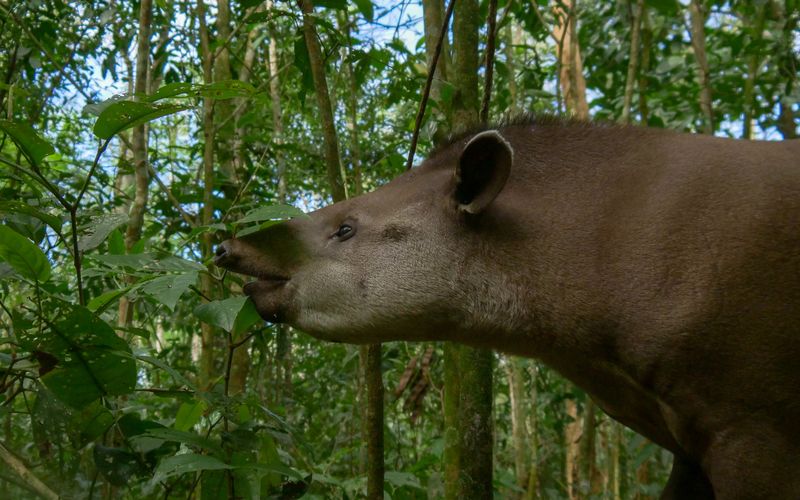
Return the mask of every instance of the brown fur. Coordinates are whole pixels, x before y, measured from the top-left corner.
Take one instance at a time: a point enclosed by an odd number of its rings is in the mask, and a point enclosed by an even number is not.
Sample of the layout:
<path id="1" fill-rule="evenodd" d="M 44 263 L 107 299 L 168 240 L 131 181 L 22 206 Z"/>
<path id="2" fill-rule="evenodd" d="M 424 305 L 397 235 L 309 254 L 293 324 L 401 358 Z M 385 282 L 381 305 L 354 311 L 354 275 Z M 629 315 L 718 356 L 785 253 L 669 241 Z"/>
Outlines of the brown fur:
<path id="1" fill-rule="evenodd" d="M 223 244 L 219 264 L 256 276 L 282 276 L 288 280 L 261 280 L 248 290 L 264 317 L 288 321 L 322 338 L 359 342 L 395 340 L 453 340 L 543 360 L 586 390 L 608 414 L 676 454 L 665 498 L 796 498 L 800 493 L 800 140 L 777 143 L 732 140 L 633 127 L 597 126 L 551 119 L 514 121 L 499 128 L 503 139 L 488 144 L 487 159 L 510 144 L 514 156 L 508 180 L 490 204 L 469 214 L 455 197 L 461 177 L 476 152 L 463 152 L 475 131 L 439 147 L 428 161 L 373 193 L 316 211 L 309 220 L 298 220 Z M 344 221 L 355 226 L 357 234 L 343 242 L 330 237 Z"/>

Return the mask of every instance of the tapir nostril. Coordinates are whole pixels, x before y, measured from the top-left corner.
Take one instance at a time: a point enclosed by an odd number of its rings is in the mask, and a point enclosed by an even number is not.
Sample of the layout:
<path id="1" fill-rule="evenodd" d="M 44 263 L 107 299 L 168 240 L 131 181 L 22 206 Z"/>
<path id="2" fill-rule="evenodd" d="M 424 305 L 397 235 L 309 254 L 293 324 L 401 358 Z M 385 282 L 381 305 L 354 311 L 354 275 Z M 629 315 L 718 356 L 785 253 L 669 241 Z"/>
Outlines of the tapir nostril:
<path id="1" fill-rule="evenodd" d="M 224 241 L 218 245 L 215 251 L 216 256 L 214 260 L 216 265 L 220 265 L 225 263 L 230 257 L 232 252 L 228 241 Z"/>

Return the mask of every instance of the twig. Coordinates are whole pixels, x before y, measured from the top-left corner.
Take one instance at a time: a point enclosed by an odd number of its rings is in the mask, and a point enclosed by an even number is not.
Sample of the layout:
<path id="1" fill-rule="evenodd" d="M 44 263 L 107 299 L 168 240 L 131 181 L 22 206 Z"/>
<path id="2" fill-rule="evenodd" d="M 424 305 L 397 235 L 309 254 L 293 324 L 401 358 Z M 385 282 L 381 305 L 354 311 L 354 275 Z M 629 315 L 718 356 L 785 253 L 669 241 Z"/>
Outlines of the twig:
<path id="1" fill-rule="evenodd" d="M 406 165 L 406 171 L 411 169 L 418 141 L 419 134 L 431 88 L 434 75 L 443 44 L 443 41 L 447 33 L 449 23 L 453 10 L 455 0 L 450 0 L 445 15 L 442 28 L 439 34 L 434 54 L 429 67 L 426 81 L 416 120 L 409 153 Z"/>
<path id="2" fill-rule="evenodd" d="M 39 479 L 26 467 L 24 463 L 13 454 L 0 441 L 0 458 L 29 485 L 43 498 L 56 500 L 60 497 L 54 492 L 44 483 Z"/>
<path id="3" fill-rule="evenodd" d="M 488 27 L 486 53 L 485 74 L 485 84 L 481 110 L 480 113 L 480 121 L 484 124 L 488 122 L 489 109 L 493 80 L 493 70 L 495 55 L 496 24 L 497 12 L 497 0 L 490 0 L 488 16 Z"/>

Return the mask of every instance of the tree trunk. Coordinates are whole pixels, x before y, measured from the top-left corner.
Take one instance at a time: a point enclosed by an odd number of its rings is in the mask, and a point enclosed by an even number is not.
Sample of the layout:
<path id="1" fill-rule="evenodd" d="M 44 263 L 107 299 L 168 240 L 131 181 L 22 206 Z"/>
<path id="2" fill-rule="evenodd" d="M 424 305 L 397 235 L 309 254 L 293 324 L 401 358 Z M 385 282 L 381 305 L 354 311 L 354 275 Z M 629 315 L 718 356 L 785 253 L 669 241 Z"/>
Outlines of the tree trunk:
<path id="1" fill-rule="evenodd" d="M 691 36 L 697 64 L 698 80 L 700 87 L 700 107 L 704 117 L 702 128 L 703 133 L 711 135 L 714 131 L 714 126 L 712 106 L 712 97 L 709 68 L 707 63 L 705 37 L 704 31 L 705 19 L 705 14 L 700 0 L 691 0 L 689 7 L 691 22 Z"/>
<path id="2" fill-rule="evenodd" d="M 638 79 L 638 83 L 639 97 L 638 101 L 640 118 L 640 123 L 647 125 L 649 118 L 649 112 L 647 100 L 648 73 L 650 69 L 650 53 L 652 42 L 652 32 L 649 21 L 649 17 L 646 7 L 642 12 L 641 52 L 641 61 Z"/>
<path id="3" fill-rule="evenodd" d="M 581 428 L 577 405 L 574 399 L 567 399 L 565 402 L 565 411 L 569 421 L 565 427 L 565 482 L 567 495 L 570 500 L 579 498 L 580 485 L 579 468 L 580 451 L 579 442 L 581 435 Z"/>
<path id="4" fill-rule="evenodd" d="M 306 41 L 319 109 L 324 141 L 328 178 L 334 202 L 342 201 L 347 195 L 341 169 L 341 161 L 332 110 L 319 43 L 312 15 L 313 7 L 310 0 L 299 0 L 303 16 L 304 36 Z M 361 352 L 363 361 L 367 394 L 366 426 L 367 456 L 367 499 L 382 499 L 384 495 L 383 490 L 384 468 L 383 451 L 383 386 L 381 368 L 381 350 L 380 343 L 363 347 Z"/>
<path id="5" fill-rule="evenodd" d="M 202 168 L 203 188 L 203 205 L 201 215 L 201 225 L 210 225 L 213 216 L 214 162 L 214 100 L 209 97 L 204 97 L 203 102 L 202 126 L 204 143 Z M 204 390 L 208 390 L 214 371 L 214 345 L 215 335 L 214 329 L 210 324 L 201 323 L 200 359 L 198 370 L 198 386 Z M 204 84 L 213 82 L 213 56 L 210 45 L 210 37 L 205 16 L 205 5 L 204 0 L 197 0 L 197 14 L 199 25 L 202 64 Z M 212 235 L 209 231 L 201 234 L 201 253 L 203 262 L 212 257 Z M 213 298 L 213 282 L 211 276 L 204 272 L 201 276 L 201 290 L 205 297 Z"/>
<path id="6" fill-rule="evenodd" d="M 756 105 L 755 92 L 755 85 L 762 59 L 761 55 L 757 53 L 749 54 L 747 65 L 747 73 L 743 93 L 744 109 L 742 138 L 747 139 L 753 139 L 753 128 L 754 114 Z M 760 6 L 755 3 L 756 15 L 754 24 L 751 28 L 752 32 L 752 42 L 760 41 L 763 33 L 767 8 L 765 4 Z"/>
<path id="7" fill-rule="evenodd" d="M 626 82 L 623 106 L 621 117 L 621 121 L 626 124 L 631 123 L 630 113 L 639 55 L 640 45 L 639 41 L 641 28 L 641 21 L 644 9 L 644 0 L 637 0 L 633 15 L 631 27 L 631 37 L 629 55 L 629 62 L 627 72 Z M 628 5 L 632 5 L 631 1 Z"/>
<path id="8" fill-rule="evenodd" d="M 529 409 L 527 423 L 527 432 L 529 436 L 530 464 L 530 469 L 528 475 L 528 481 L 525 500 L 533 500 L 540 497 L 539 490 L 538 458 L 539 438 L 537 412 L 537 403 L 538 399 L 537 382 L 538 376 L 536 363 L 532 361 L 528 363 L 528 372 L 531 384 L 529 395 Z"/>
<path id="9" fill-rule="evenodd" d="M 448 38 L 444 37 L 440 55 L 438 60 L 431 87 L 430 96 L 439 108 L 432 115 L 439 124 L 450 123 L 451 119 L 449 108 L 442 100 L 442 87 L 448 80 L 448 69 L 451 65 Z M 427 68 L 434 57 L 437 43 L 443 23 L 445 9 L 444 0 L 422 0 L 424 27 Z M 438 139 L 442 137 L 445 131 L 438 125 L 434 137 Z"/>
<path id="10" fill-rule="evenodd" d="M 231 395 L 237 394 L 244 391 L 251 365 L 250 348 L 253 339 L 250 339 L 236 349 L 233 354 L 229 389 Z M 233 171 L 238 172 L 246 170 L 246 159 L 247 153 L 243 139 L 248 131 L 239 123 L 246 109 L 247 98 L 236 99 L 236 107 L 233 112 L 233 119 L 235 130 L 233 137 Z M 241 82 L 249 82 L 251 77 L 256 55 L 256 41 L 261 31 L 255 28 L 248 33 L 245 44 L 245 52 L 238 78 Z"/>
<path id="11" fill-rule="evenodd" d="M 144 219 L 144 214 L 148 198 L 149 179 L 148 162 L 148 133 L 146 123 L 134 128 L 132 134 L 132 154 L 134 166 L 134 198 L 129 211 L 129 218 L 125 238 L 126 249 L 129 253 L 135 244 L 140 240 Z M 135 70 L 134 91 L 135 99 L 140 100 L 148 91 L 147 85 L 150 66 L 150 38 L 152 18 L 152 0 L 142 0 L 140 4 L 137 53 Z M 126 297 L 122 297 L 119 304 L 118 324 L 125 326 L 131 325 L 133 311 L 133 303 Z"/>
<path id="12" fill-rule="evenodd" d="M 274 26 L 270 29 L 267 62 L 268 67 L 273 129 L 273 142 L 278 146 L 275 151 L 278 202 L 284 205 L 287 201 L 286 164 L 282 149 L 280 147 L 283 143 L 284 130 L 282 120 L 282 111 L 280 89 L 280 77 L 278 69 L 277 30 Z M 277 325 L 276 344 L 276 360 L 279 366 L 278 376 L 274 379 L 275 395 L 275 402 L 286 405 L 283 400 L 290 400 L 292 385 L 292 354 L 291 331 L 287 325 Z M 273 0 L 267 0 L 266 5 L 267 12 L 271 12 L 273 8 Z"/>
<path id="13" fill-rule="evenodd" d="M 559 77 L 562 94 L 568 113 L 580 119 L 586 120 L 589 116 L 588 105 L 586 98 L 586 85 L 583 73 L 582 61 L 577 36 L 577 17 L 576 13 L 577 5 L 577 0 L 563 0 L 554 10 L 559 21 L 552 34 L 558 41 L 556 46 L 560 69 Z"/>
<path id="14" fill-rule="evenodd" d="M 530 442 L 526 432 L 525 409 L 523 405 L 525 384 L 524 375 L 524 360 L 514 357 L 509 357 L 505 365 L 509 388 L 509 395 L 511 406 L 512 444 L 514 455 L 514 465 L 516 485 L 523 490 L 529 485 L 528 475 L 530 471 L 530 464 L 528 458 L 528 449 Z"/>
<path id="15" fill-rule="evenodd" d="M 789 97 L 793 93 L 797 76 L 796 58 L 793 48 L 794 38 L 797 31 L 798 16 L 788 12 L 790 2 L 786 2 L 782 6 L 777 2 L 777 16 L 783 23 L 780 54 L 780 74 L 786 76 L 786 81 L 779 99 L 779 114 L 777 126 L 784 139 L 793 139 L 798 137 L 796 117 Z M 796 12 L 796 5 L 793 12 Z"/>
<path id="16" fill-rule="evenodd" d="M 457 344 L 444 343 L 444 409 L 444 491 L 446 500 L 458 500 L 458 483 L 460 467 L 460 460 L 459 425 L 458 412 L 460 396 L 459 351 L 462 347 Z"/>
<path id="17" fill-rule="evenodd" d="M 325 75 L 320 45 L 317 36 L 313 14 L 313 5 L 311 0 L 299 0 L 299 4 L 303 14 L 303 28 L 319 110 L 323 136 L 327 176 L 334 202 L 344 200 L 346 196 L 341 170 L 340 157 L 328 87 Z"/>

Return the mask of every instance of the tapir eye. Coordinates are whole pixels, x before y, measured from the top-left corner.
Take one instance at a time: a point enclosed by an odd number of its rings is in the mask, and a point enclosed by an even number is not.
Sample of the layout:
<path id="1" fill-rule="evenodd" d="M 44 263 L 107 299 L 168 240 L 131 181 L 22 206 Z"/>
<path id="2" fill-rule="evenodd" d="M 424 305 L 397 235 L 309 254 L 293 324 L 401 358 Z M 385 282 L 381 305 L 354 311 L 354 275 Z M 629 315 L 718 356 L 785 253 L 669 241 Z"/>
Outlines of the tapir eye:
<path id="1" fill-rule="evenodd" d="M 334 235 L 337 238 L 341 241 L 343 241 L 351 237 L 355 234 L 355 229 L 349 224 L 345 224 L 340 225 L 340 226 Z"/>

